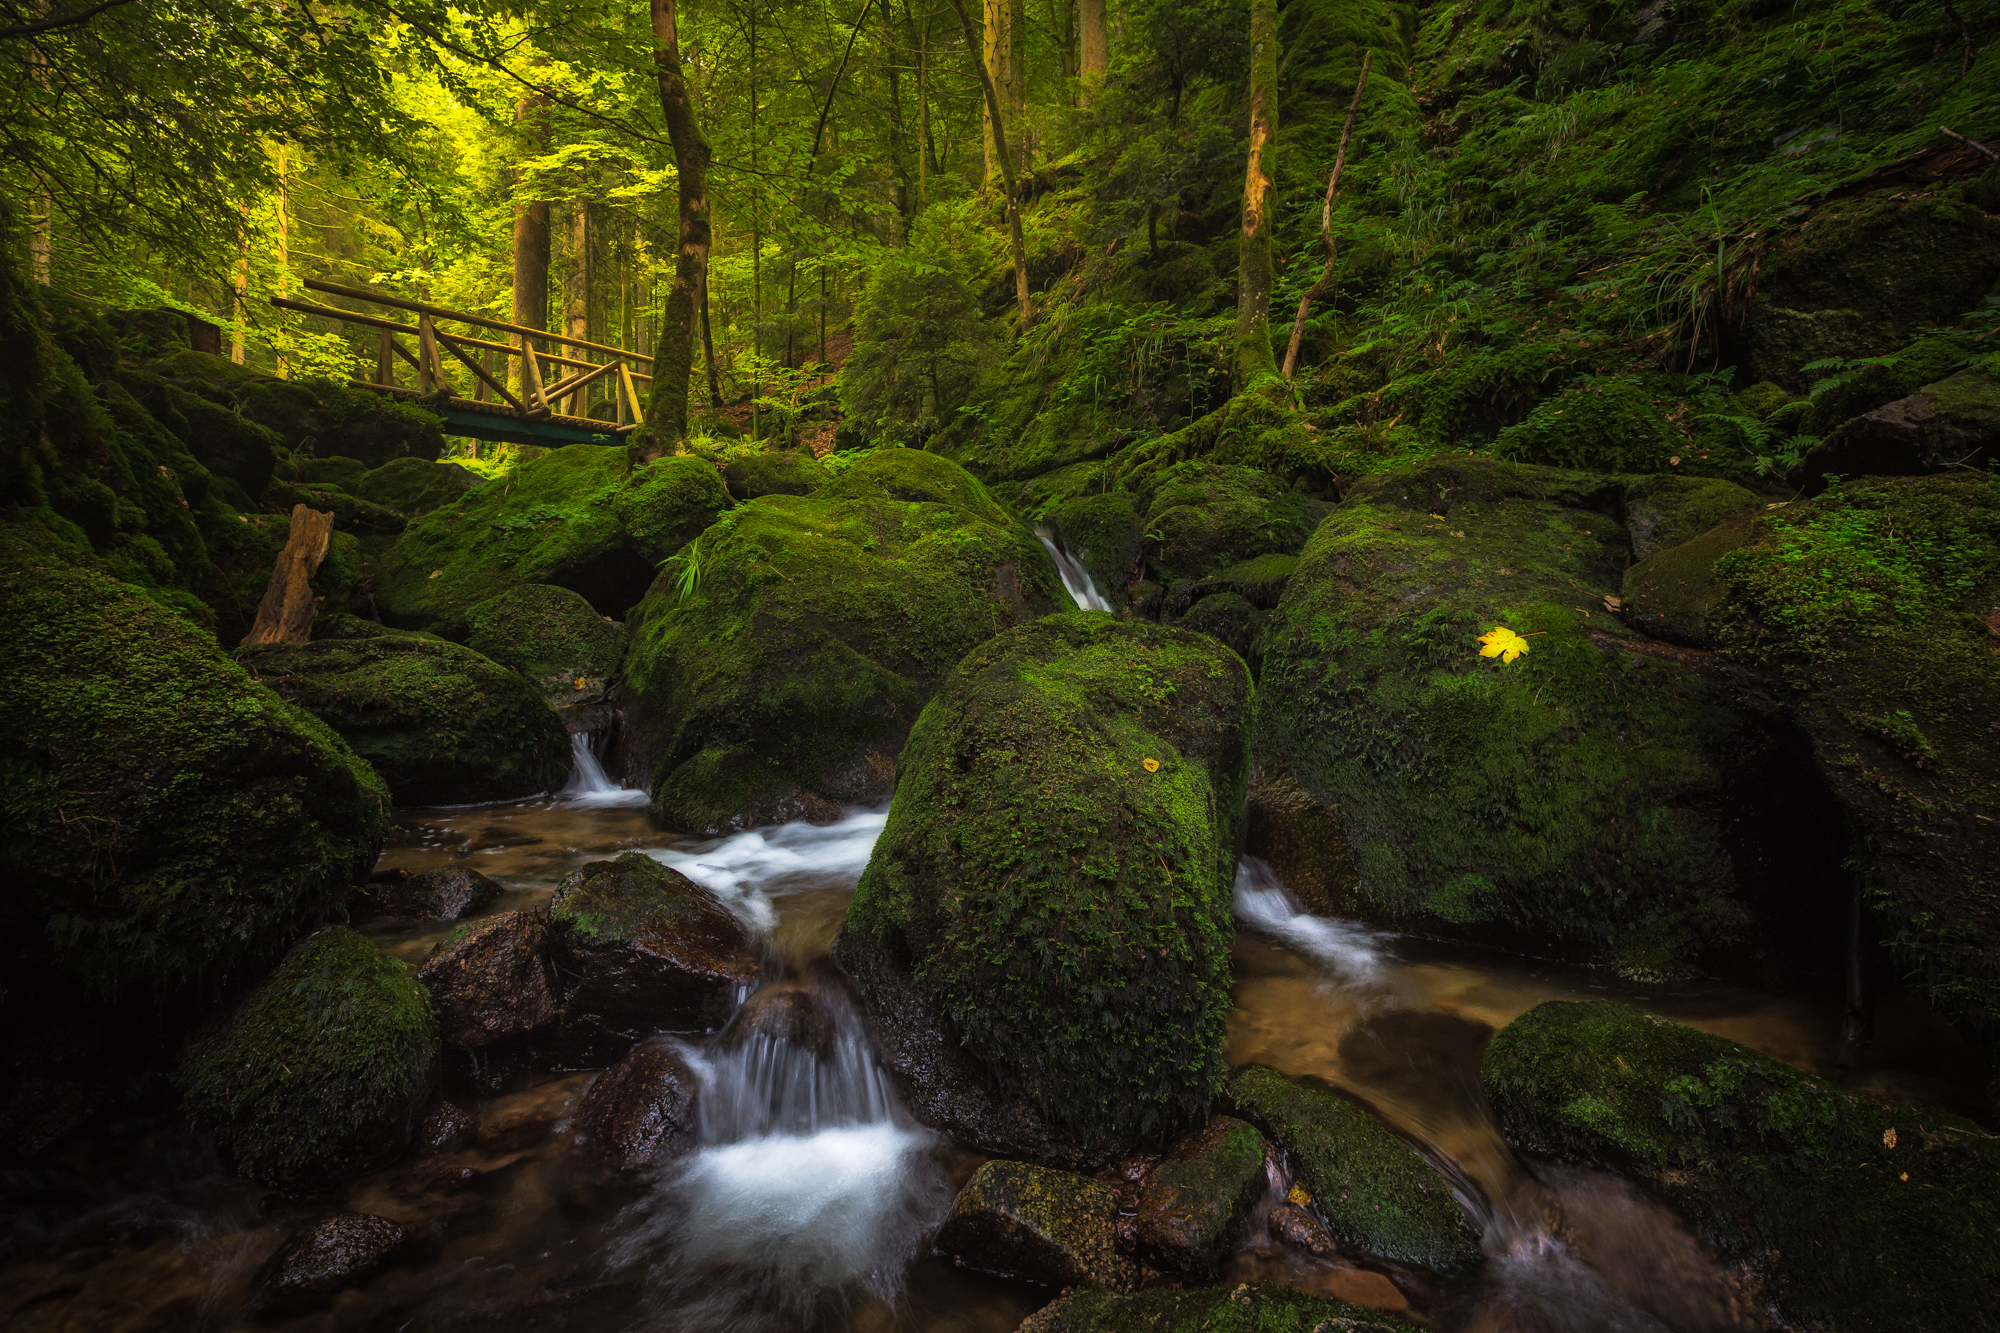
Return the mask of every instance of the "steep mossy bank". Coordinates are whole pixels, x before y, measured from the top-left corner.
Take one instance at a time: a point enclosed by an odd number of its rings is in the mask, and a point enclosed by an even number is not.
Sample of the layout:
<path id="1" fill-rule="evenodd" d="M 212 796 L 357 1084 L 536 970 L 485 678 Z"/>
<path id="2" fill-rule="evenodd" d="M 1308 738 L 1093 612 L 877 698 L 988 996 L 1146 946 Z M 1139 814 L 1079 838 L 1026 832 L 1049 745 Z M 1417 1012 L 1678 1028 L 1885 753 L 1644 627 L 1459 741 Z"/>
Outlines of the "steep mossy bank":
<path id="1" fill-rule="evenodd" d="M 1241 660 L 1203 635 L 1073 611 L 1012 630 L 973 650 L 945 679 L 911 735 L 887 825 L 861 880 L 836 953 L 868 992 L 872 969 L 905 969 L 933 1013 L 1006 1091 L 1026 1098 L 1048 1122 L 1093 1154 L 1115 1153 L 1204 1121 L 1218 1080 L 1229 977 L 1230 898 L 1247 767 L 1252 686 Z"/>
<path id="2" fill-rule="evenodd" d="M 1882 1105 L 1839 1089 L 1736 1043 L 1610 1002 L 1546 1002 L 1495 1035 L 1481 1065 L 1481 1080 L 1510 1141 L 1530 1152 L 1613 1167 L 1634 1175 L 1684 1213 L 1704 1241 L 1758 1282 L 1764 1296 L 1789 1323 L 1863 1330 L 1987 1329 L 1996 1326 L 1991 1297 L 2000 1270 L 2000 1138 L 1948 1112 Z"/>
<path id="3" fill-rule="evenodd" d="M 97 992 L 216 984 L 243 967 L 267 961 L 343 906 L 350 886 L 364 878 L 382 849 L 389 796 L 378 775 L 323 723 L 251 679 L 203 630 L 157 600 L 95 568 L 89 555 L 48 542 L 39 530 L 0 529 L 0 713 L 4 899 L 10 948 L 49 953 Z"/>
<path id="4" fill-rule="evenodd" d="M 700 832 L 836 811 L 842 804 L 886 799 L 905 736 L 939 680 L 980 641 L 1068 602 L 1047 555 L 1029 532 L 990 499 L 979 482 L 944 458 L 914 450 L 875 450 L 810 495 L 771 494 L 742 503 L 682 551 L 679 571 L 658 581 L 633 616 L 625 685 L 636 748 L 662 816 L 674 827 Z"/>

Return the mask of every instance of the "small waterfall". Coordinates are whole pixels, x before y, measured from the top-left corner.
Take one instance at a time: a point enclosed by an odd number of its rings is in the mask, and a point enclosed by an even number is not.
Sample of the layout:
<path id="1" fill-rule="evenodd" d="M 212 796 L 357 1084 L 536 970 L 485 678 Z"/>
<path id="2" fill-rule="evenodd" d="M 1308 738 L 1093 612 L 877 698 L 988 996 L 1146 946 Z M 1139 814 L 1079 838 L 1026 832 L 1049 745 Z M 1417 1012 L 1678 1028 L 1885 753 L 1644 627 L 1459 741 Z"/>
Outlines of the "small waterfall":
<path id="1" fill-rule="evenodd" d="M 623 788 L 611 781 L 591 746 L 590 732 L 572 732 L 573 772 L 569 782 L 560 794 L 563 799 L 579 805 L 606 807 L 645 805 L 649 797 L 643 790 Z"/>
<path id="2" fill-rule="evenodd" d="M 1098 592 L 1090 575 L 1083 565 L 1058 544 L 1050 527 L 1045 524 L 1037 524 L 1034 529 L 1035 534 L 1047 550 L 1055 563 L 1066 590 L 1079 609 L 1109 612 L 1114 610 L 1108 601 Z"/>
<path id="3" fill-rule="evenodd" d="M 1238 862 L 1233 901 L 1234 915 L 1245 925 L 1275 937 L 1324 966 L 1339 981 L 1350 984 L 1365 984 L 1379 977 L 1384 959 L 1381 934 L 1354 923 L 1307 914 L 1264 860 L 1244 855 Z"/>
<path id="4" fill-rule="evenodd" d="M 832 886 L 851 888 L 865 868 L 887 818 L 886 809 L 857 809 L 829 826 L 798 821 L 747 831 L 691 851 L 659 849 L 648 854 L 703 886 L 752 930 L 767 934 L 778 922 L 773 898 L 790 892 Z"/>

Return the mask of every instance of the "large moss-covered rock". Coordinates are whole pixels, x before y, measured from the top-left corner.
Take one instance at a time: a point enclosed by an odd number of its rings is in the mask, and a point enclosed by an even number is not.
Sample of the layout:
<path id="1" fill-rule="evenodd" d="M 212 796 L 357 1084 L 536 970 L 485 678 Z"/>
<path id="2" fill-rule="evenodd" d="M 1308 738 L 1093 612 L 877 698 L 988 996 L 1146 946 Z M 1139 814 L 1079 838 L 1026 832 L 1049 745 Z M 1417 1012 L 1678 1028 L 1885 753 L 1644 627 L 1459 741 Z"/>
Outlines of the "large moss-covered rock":
<path id="1" fill-rule="evenodd" d="M 524 584 L 470 607 L 452 631 L 477 652 L 520 673 L 554 705 L 561 706 L 601 694 L 620 667 L 626 647 L 625 626 L 600 615 L 580 594 L 551 584 Z"/>
<path id="2" fill-rule="evenodd" d="M 1123 1293 L 1097 1286 L 1066 1296 L 1023 1323 L 1021 1333 L 1418 1333 L 1419 1326 L 1394 1313 L 1312 1295 L 1288 1286 L 1244 1283 L 1231 1287 L 1159 1288 Z"/>
<path id="3" fill-rule="evenodd" d="M 407 1147 L 415 1120 L 431 1087 L 438 1049 L 437 1027 L 428 995 L 401 961 L 379 953 L 369 940 L 345 926 L 325 926 L 300 944 L 227 1018 L 184 1048 L 178 1077 L 190 1117 L 212 1129 L 241 1172 L 264 1184 L 293 1189 L 316 1189 L 391 1161 Z"/>
<path id="4" fill-rule="evenodd" d="M 1115 1251 L 1118 1193 L 1109 1185 L 1060 1170 L 1014 1161 L 991 1161 L 980 1167 L 958 1196 L 937 1235 L 936 1248 L 970 1266 L 1059 1288 L 1082 1284 L 1131 1285 L 1131 1266 Z"/>
<path id="5" fill-rule="evenodd" d="M 1479 1234 L 1434 1166 L 1385 1127 L 1370 1112 L 1320 1080 L 1310 1077 L 1294 1082 L 1266 1066 L 1247 1065 L 1231 1074 L 1224 1092 L 1238 1112 L 1264 1125 L 1295 1166 L 1299 1180 L 1312 1196 L 1311 1205 L 1335 1239 L 1391 1261 L 1444 1274 L 1462 1273 L 1480 1262 Z"/>
<path id="6" fill-rule="evenodd" d="M 1154 478 L 1144 492 L 1143 552 L 1151 577 L 1165 585 L 1201 577 L 1265 555 L 1297 554 L 1328 508 L 1323 502 L 1285 487 L 1277 478 L 1252 468 L 1190 460 L 1170 466 Z"/>
<path id="7" fill-rule="evenodd" d="M 374 593 L 385 620 L 409 627 L 427 627 L 523 583 L 555 584 L 579 593 L 603 614 L 619 618 L 645 595 L 663 562 L 732 503 L 712 465 L 693 457 L 664 458 L 632 471 L 624 448 L 576 443 L 524 462 L 511 476 L 471 490 L 454 502 L 414 520 L 399 540 L 374 563 Z"/>
<path id="8" fill-rule="evenodd" d="M 1684 542 L 1657 551 L 1628 568 L 1623 576 L 1621 613 L 1627 625 L 1645 635 L 1696 648 L 1710 648 L 1709 618 L 1723 592 L 1714 571 L 1717 560 L 1747 543 L 1755 530 L 1756 512 L 1743 512 Z"/>
<path id="9" fill-rule="evenodd" d="M 1144 1182 L 1136 1206 L 1135 1249 L 1146 1262 L 1165 1271 L 1213 1276 L 1241 1239 L 1245 1216 L 1268 1189 L 1264 1139 L 1251 1125 L 1227 1116 L 1216 1116 L 1207 1125 L 1183 1137 L 1153 1169 Z"/>
<path id="10" fill-rule="evenodd" d="M 1829 477 L 1925 475 L 1960 468 L 1985 468 L 2000 448 L 2000 380 L 1996 380 L 1990 360 L 1843 423 L 1804 456 L 1795 475 L 1813 493 L 1825 488 Z"/>
<path id="11" fill-rule="evenodd" d="M 344 487 L 358 498 L 408 516 L 419 516 L 449 504 L 480 483 L 480 478 L 458 464 L 407 456 L 391 460 L 355 479 Z"/>
<path id="12" fill-rule="evenodd" d="M 868 992 L 873 970 L 901 965 L 938 1018 L 988 1070 L 998 1088 L 1023 1095 L 1047 1120 L 1091 1152 L 1122 1152 L 1140 1139 L 1203 1123 L 1221 1066 L 1222 1022 L 1228 1006 L 1231 884 L 1243 806 L 1251 687 L 1241 660 L 1201 635 L 1072 611 L 1012 630 L 971 652 L 950 674 L 912 733 L 888 822 L 859 886 L 836 953 Z"/>
<path id="13" fill-rule="evenodd" d="M 1451 928 L 1504 923 L 1540 941 L 1571 940 L 1613 960 L 1630 976 L 1661 976 L 1747 929 L 1740 865 L 1723 846 L 1738 830 L 1731 778 L 1763 753 L 1762 732 L 1698 667 L 1649 645 L 1604 611 L 1603 597 L 1618 587 L 1629 553 L 1613 479 L 1469 459 L 1443 459 L 1363 480 L 1309 542 L 1265 637 L 1261 745 L 1318 802 L 1337 809 L 1359 873 L 1358 908 L 1376 919 Z M 1499 625 L 1525 636 L 1529 651 L 1512 662 L 1481 656 L 1480 636 Z"/>
<path id="14" fill-rule="evenodd" d="M 1723 656 L 1771 677 L 1781 706 L 1809 738 L 1819 771 L 1844 810 L 1864 888 L 1891 950 L 1941 1008 L 1989 1046 L 2000 1041 L 2000 727 L 2000 481 L 1961 472 L 1943 476 L 1853 480 L 1760 518 L 1754 540 L 1717 562 L 1714 572 L 1724 591 L 1709 620 Z"/>
<path id="15" fill-rule="evenodd" d="M 1514 462 L 1610 472 L 1649 473 L 1665 472 L 1686 439 L 1666 418 L 1666 409 L 1642 381 L 1632 376 L 1593 377 L 1561 394 L 1538 403 L 1526 420 L 1500 431 L 1493 456 Z"/>
<path id="16" fill-rule="evenodd" d="M 379 772 L 399 805 L 462 804 L 535 795 L 559 787 L 571 768 L 571 748 L 566 729 L 532 683 L 467 648 L 438 640 L 404 636 L 323 640 L 304 644 L 247 646 L 238 650 L 238 661 L 280 695 L 324 720 Z"/>
<path id="17" fill-rule="evenodd" d="M 216 648 L 213 637 L 135 589 L 82 566 L 77 553 L 0 530 L 0 881 L 0 917 L 11 946 L 58 960 L 99 991 L 218 982 L 245 963 L 269 959 L 340 907 L 380 852 L 388 813 L 387 793 L 375 773 L 327 726 L 255 682 Z"/>
<path id="18" fill-rule="evenodd" d="M 1524 1149 L 1573 1161 L 1609 1164 L 1634 1175 L 1685 1214 L 1700 1236 L 1732 1264 L 1751 1272 L 1786 1325 L 1875 1331 L 1993 1328 L 1993 1294 L 2000 1270 L 2000 1139 L 1947 1112 L 1884 1106 L 1838 1089 L 1737 1043 L 1660 1019 L 1623 1004 L 1600 1002 L 1544 1002 L 1495 1035 L 1481 1066 L 1481 1080 L 1509 1139 Z"/>
<path id="19" fill-rule="evenodd" d="M 1656 553 L 1696 538 L 1727 520 L 1764 508 L 1765 502 L 1741 486 L 1722 479 L 1662 475 L 1637 478 L 1625 490 L 1625 520 L 1634 559 L 1642 562 Z"/>
<path id="20" fill-rule="evenodd" d="M 631 720 L 661 814 L 677 828 L 707 830 L 836 812 L 841 804 L 888 797 L 897 752 L 936 683 L 974 644 L 1067 602 L 1047 553 L 957 465 L 918 450 L 884 449 L 867 456 L 810 496 L 769 495 L 743 504 L 700 539 L 698 587 L 682 601 L 677 578 L 662 579 L 632 620 L 633 641 L 625 669 Z"/>
<path id="21" fill-rule="evenodd" d="M 731 460 L 721 468 L 722 476 L 731 496 L 740 501 L 773 494 L 806 495 L 831 478 L 829 474 L 807 450 L 779 450 L 740 456 Z"/>

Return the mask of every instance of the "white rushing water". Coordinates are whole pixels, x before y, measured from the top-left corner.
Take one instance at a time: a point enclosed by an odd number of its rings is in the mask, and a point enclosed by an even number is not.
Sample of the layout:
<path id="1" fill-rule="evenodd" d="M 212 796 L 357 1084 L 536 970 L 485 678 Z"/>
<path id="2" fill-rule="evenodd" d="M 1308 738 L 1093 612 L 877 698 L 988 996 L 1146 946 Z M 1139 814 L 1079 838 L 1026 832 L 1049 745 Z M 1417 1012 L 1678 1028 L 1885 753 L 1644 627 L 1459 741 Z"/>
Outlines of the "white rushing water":
<path id="1" fill-rule="evenodd" d="M 1068 594 L 1079 609 L 1109 612 L 1114 610 L 1107 599 L 1097 590 L 1089 573 L 1080 562 L 1058 544 L 1051 529 L 1046 524 L 1037 524 L 1034 530 L 1035 534 L 1047 550 L 1054 562 Z"/>
<path id="2" fill-rule="evenodd" d="M 1337 981 L 1361 985 L 1379 979 L 1384 964 L 1383 935 L 1355 923 L 1316 916 L 1305 911 L 1266 863 L 1257 857 L 1239 857 L 1234 890 L 1234 914 L 1243 925 L 1273 936 L 1324 966 Z"/>
<path id="3" fill-rule="evenodd" d="M 592 748 L 589 733 L 579 731 L 572 734 L 573 772 L 569 782 L 559 794 L 562 799 L 573 804 L 600 807 L 640 806 L 646 804 L 649 798 L 645 790 L 624 788 L 610 779 Z"/>
<path id="4" fill-rule="evenodd" d="M 664 849 L 647 853 L 703 886 L 753 931 L 769 932 L 778 921 L 774 898 L 803 889 L 834 886 L 853 887 L 865 866 L 888 817 L 885 809 L 862 809 L 830 825 L 815 825 L 801 821 L 753 830 L 692 850 Z"/>

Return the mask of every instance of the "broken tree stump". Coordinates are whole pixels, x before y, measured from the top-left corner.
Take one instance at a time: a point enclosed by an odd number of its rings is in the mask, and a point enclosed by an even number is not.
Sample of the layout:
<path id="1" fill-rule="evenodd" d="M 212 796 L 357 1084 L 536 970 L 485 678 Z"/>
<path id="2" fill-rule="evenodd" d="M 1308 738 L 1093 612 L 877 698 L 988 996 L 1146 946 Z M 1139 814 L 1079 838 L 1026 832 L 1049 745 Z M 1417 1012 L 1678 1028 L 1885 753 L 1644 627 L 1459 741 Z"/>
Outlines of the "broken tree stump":
<path id="1" fill-rule="evenodd" d="M 309 583 L 328 551 L 334 519 L 333 513 L 316 511 L 301 503 L 292 512 L 287 542 L 276 561 L 252 629 L 243 641 L 247 644 L 307 642 L 321 599 L 315 596 Z"/>

